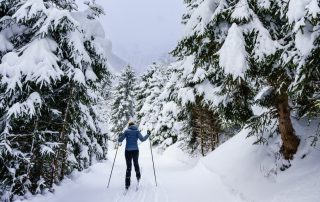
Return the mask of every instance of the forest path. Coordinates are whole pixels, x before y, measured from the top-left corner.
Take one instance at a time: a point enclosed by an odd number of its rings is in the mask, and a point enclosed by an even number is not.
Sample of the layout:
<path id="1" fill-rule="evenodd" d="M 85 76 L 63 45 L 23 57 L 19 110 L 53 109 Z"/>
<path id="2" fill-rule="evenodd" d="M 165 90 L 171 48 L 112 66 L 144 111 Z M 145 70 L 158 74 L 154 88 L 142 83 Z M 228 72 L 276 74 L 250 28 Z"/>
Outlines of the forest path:
<path id="1" fill-rule="evenodd" d="M 55 187 L 55 194 L 50 193 L 34 197 L 28 200 L 31 202 L 197 202 L 241 202 L 245 200 L 223 183 L 221 177 L 207 169 L 200 161 L 198 162 L 185 160 L 181 160 L 182 152 L 176 148 L 170 150 L 161 155 L 154 151 L 154 157 L 158 182 L 158 187 L 155 186 L 149 142 L 145 142 L 140 145 L 140 155 L 139 159 L 142 176 L 140 187 L 136 192 L 136 182 L 134 170 L 132 173 L 132 185 L 126 195 L 124 195 L 125 162 L 124 155 L 124 144 L 119 150 L 109 188 L 107 190 L 107 184 L 115 153 L 115 150 L 109 151 L 109 161 L 98 163 L 83 172 L 74 173 L 71 178 L 66 180 L 60 185 Z"/>

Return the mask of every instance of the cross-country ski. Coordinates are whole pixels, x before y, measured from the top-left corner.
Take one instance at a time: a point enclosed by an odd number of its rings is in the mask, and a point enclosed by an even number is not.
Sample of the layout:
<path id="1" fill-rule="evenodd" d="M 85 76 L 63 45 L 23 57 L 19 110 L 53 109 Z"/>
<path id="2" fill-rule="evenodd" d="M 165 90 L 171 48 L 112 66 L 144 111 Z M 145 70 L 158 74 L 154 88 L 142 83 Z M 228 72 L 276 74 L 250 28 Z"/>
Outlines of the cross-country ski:
<path id="1" fill-rule="evenodd" d="M 138 191 L 140 186 L 140 181 L 138 181 L 136 187 L 136 191 Z"/>

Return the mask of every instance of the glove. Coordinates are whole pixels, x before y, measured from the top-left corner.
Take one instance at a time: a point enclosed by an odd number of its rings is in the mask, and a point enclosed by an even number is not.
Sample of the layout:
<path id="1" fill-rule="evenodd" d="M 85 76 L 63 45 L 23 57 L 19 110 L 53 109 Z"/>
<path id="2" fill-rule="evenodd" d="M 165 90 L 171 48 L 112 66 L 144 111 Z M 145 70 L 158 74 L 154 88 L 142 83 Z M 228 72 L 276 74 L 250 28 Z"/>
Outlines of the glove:
<path id="1" fill-rule="evenodd" d="M 147 134 L 150 135 L 151 134 L 150 130 L 147 130 Z"/>

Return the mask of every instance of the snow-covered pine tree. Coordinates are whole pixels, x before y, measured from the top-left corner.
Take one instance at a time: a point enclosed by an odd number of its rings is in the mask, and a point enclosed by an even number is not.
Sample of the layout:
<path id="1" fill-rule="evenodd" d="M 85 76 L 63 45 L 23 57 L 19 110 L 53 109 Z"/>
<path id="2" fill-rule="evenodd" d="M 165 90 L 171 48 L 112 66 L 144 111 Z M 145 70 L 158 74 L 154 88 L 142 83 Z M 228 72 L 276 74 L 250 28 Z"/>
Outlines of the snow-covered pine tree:
<path id="1" fill-rule="evenodd" d="M 305 1 L 300 4 L 296 1 L 290 1 L 287 12 L 288 21 L 288 25 L 291 29 L 290 32 L 294 37 L 294 45 L 288 50 L 289 54 L 288 55 L 292 57 L 293 62 L 296 66 L 294 82 L 292 84 L 290 90 L 293 95 L 294 107 L 298 112 L 298 116 L 301 117 L 307 116 L 311 118 L 318 117 L 320 116 L 319 111 L 316 106 L 317 100 L 319 101 L 320 83 L 320 61 L 318 56 L 320 52 L 320 32 L 319 28 L 320 24 L 320 8 L 319 1 L 315 0 L 308 0 L 310 1 Z"/>
<path id="2" fill-rule="evenodd" d="M 221 129 L 220 122 L 218 125 L 218 117 L 214 110 L 213 103 L 216 89 L 208 79 L 206 70 L 198 66 L 198 69 L 194 64 L 194 56 L 191 55 L 184 58 L 170 66 L 171 75 L 169 80 L 163 91 L 164 92 L 160 97 L 165 103 L 163 112 L 167 111 L 171 113 L 167 114 L 163 113 L 161 117 L 164 119 L 164 123 L 169 120 L 173 120 L 177 123 L 173 123 L 169 128 L 174 134 L 178 135 L 177 139 L 185 143 L 183 147 L 192 153 L 201 151 L 202 155 L 204 155 L 208 152 L 213 150 L 218 144 L 216 141 L 221 133 L 220 134 Z M 206 124 L 209 120 L 211 121 L 215 120 L 214 123 Z M 170 119 L 166 120 L 169 115 Z M 169 111 L 171 107 L 173 110 Z"/>
<path id="3" fill-rule="evenodd" d="M 142 74 L 138 81 L 136 88 L 136 96 L 137 104 L 136 108 L 137 114 L 137 122 L 139 123 L 140 129 L 144 129 L 148 130 L 148 128 L 152 129 L 153 128 L 151 125 L 150 118 L 157 118 L 157 115 L 151 117 L 154 109 L 152 108 L 156 106 L 156 100 L 161 92 L 166 78 L 163 78 L 164 74 L 161 71 L 161 66 L 155 63 L 149 66 L 144 74 Z"/>
<path id="4" fill-rule="evenodd" d="M 235 79 L 230 75 L 224 73 L 224 69 L 219 64 L 219 51 L 228 33 L 228 30 L 232 23 L 229 20 L 227 13 L 228 2 L 218 0 L 204 1 L 200 1 L 187 2 L 193 9 L 192 13 L 188 18 L 184 18 L 186 26 L 186 34 L 172 53 L 182 61 L 181 67 L 177 67 L 183 69 L 184 73 L 180 75 L 179 79 L 181 83 L 181 87 L 178 91 L 178 96 L 182 106 L 187 110 L 188 114 L 186 129 L 191 124 L 191 129 L 185 134 L 188 134 L 186 140 L 192 149 L 201 149 L 201 153 L 204 155 L 219 145 L 219 136 L 224 132 L 223 128 L 239 128 L 251 115 L 251 109 L 248 101 L 252 95 L 248 90 L 248 86 L 243 78 L 239 77 Z M 204 124 L 209 121 L 214 122 L 210 124 Z M 207 115 L 202 117 L 205 113 Z"/>
<path id="5" fill-rule="evenodd" d="M 102 46 L 104 35 L 100 25 L 92 16 L 98 16 L 102 11 L 100 7 L 93 3 L 89 3 L 90 8 L 84 12 L 75 12 L 76 4 L 72 1 L 53 1 L 31 0 L 13 1 L 0 1 L 1 24 L 0 36 L 5 39 L 5 46 L 1 45 L 0 75 L 1 80 L 0 133 L 0 164 L 1 168 L 0 182 L 0 194 L 2 200 L 9 201 L 16 195 L 22 195 L 28 193 L 39 193 L 42 189 L 51 187 L 53 183 L 61 180 L 66 175 L 76 168 L 80 170 L 88 166 L 93 158 L 105 158 L 105 153 L 101 146 L 105 143 L 98 126 L 95 113 L 92 108 L 97 96 L 96 88 L 98 83 L 105 79 L 109 74 L 105 65 L 106 60 Z"/>
<path id="6" fill-rule="evenodd" d="M 138 78 L 137 82 L 137 86 L 135 87 L 136 91 L 136 106 L 137 116 L 136 114 L 137 119 L 137 123 L 140 125 L 141 120 L 143 117 L 145 112 L 141 112 L 142 107 L 143 108 L 145 100 L 146 100 L 149 95 L 150 97 L 151 92 L 148 90 L 150 87 L 149 79 L 153 76 L 151 75 L 155 72 L 154 71 L 152 67 L 156 64 L 153 64 L 147 69 L 145 73 L 144 73 Z"/>
<path id="7" fill-rule="evenodd" d="M 138 110 L 138 119 L 140 123 L 139 128 L 143 130 L 150 130 L 152 134 L 153 138 L 152 140 L 153 144 L 157 144 L 161 145 L 161 148 L 164 149 L 177 141 L 177 137 L 176 133 L 172 129 L 175 123 L 176 119 L 172 117 L 174 108 L 165 107 L 167 103 L 166 102 L 162 95 L 166 84 L 168 79 L 167 66 L 166 64 L 157 64 L 155 63 L 147 69 L 146 73 L 141 76 L 141 81 L 137 88 Z"/>
<path id="8" fill-rule="evenodd" d="M 229 1 L 220 1 L 220 4 L 216 4 L 216 9 L 223 2 L 223 10 L 217 9 L 213 18 L 208 24 L 212 31 L 218 29 L 219 21 L 224 23 L 224 27 L 229 24 L 227 35 L 222 34 L 218 30 L 217 41 L 221 42 L 218 52 L 219 59 L 218 60 L 219 65 L 223 70 L 223 79 L 220 85 L 220 96 L 227 98 L 227 110 L 223 113 L 229 120 L 230 116 L 245 123 L 251 114 L 250 112 L 254 102 L 266 109 L 258 111 L 251 119 L 248 127 L 252 129 L 250 135 L 255 134 L 259 137 L 258 142 L 267 141 L 266 135 L 279 134 L 283 142 L 281 151 L 285 159 L 290 159 L 296 151 L 299 144 L 299 140 L 295 134 L 291 121 L 288 94 L 288 87 L 290 86 L 291 80 L 292 66 L 288 63 L 282 63 L 281 56 L 284 52 L 284 44 L 291 40 L 286 30 L 286 19 L 283 15 L 286 6 L 285 2 L 271 1 L 231 0 Z M 258 93 L 254 100 L 252 96 Z"/>
<path id="9" fill-rule="evenodd" d="M 187 77 L 180 79 L 184 84 L 182 90 L 195 96 L 189 96 L 189 103 L 195 102 L 195 97 L 199 95 L 197 89 L 192 89 L 198 84 L 192 81 L 193 75 L 198 75 L 197 70 L 203 69 L 204 75 L 198 82 L 209 81 L 211 86 L 211 91 L 214 96 L 211 106 L 218 115 L 223 124 L 233 128 L 239 128 L 236 126 L 243 126 L 252 115 L 252 107 L 255 102 L 266 108 L 265 113 L 256 114 L 251 120 L 249 126 L 252 130 L 252 134 L 258 134 L 259 141 L 263 141 L 266 131 L 277 133 L 278 128 L 283 141 L 282 152 L 286 159 L 291 158 L 297 148 L 299 141 L 294 132 L 290 118 L 290 112 L 288 96 L 288 88 L 293 80 L 290 80 L 293 67 L 281 60 L 285 52 L 283 48 L 291 39 L 287 30 L 285 12 L 286 2 L 274 1 L 226 0 L 200 1 L 191 3 L 197 5 L 186 22 L 187 31 L 186 36 L 179 44 L 173 53 L 182 60 L 189 58 L 191 67 Z M 268 99 L 268 95 L 272 95 L 272 99 Z M 205 97 L 205 93 L 199 94 Z M 258 96 L 253 96 L 259 92 Z"/>
<path id="10" fill-rule="evenodd" d="M 113 100 L 111 108 L 111 120 L 112 126 L 111 131 L 116 138 L 124 129 L 127 125 L 128 121 L 135 118 L 136 112 L 135 114 L 136 92 L 135 94 L 136 86 L 136 78 L 135 73 L 132 67 L 129 64 L 121 73 L 118 79 L 118 82 L 113 91 Z"/>
<path id="11" fill-rule="evenodd" d="M 162 92 L 159 96 L 158 101 L 161 110 L 157 118 L 157 122 L 154 129 L 155 137 L 154 135 L 153 142 L 156 144 L 161 144 L 161 148 L 165 149 L 166 147 L 171 145 L 181 140 L 184 135 L 181 133 L 185 133 L 182 131 L 184 123 L 185 118 L 186 120 L 186 115 L 184 112 L 182 107 L 178 105 L 177 93 L 179 88 L 181 87 L 178 79 L 181 72 L 177 71 L 176 64 L 180 65 L 180 62 L 174 63 L 166 67 L 165 74 L 168 80 L 164 86 Z"/>
<path id="12" fill-rule="evenodd" d="M 108 140 L 110 137 L 111 132 L 110 131 L 110 126 L 111 126 L 110 122 L 111 116 L 112 90 L 112 83 L 113 75 L 110 75 L 107 77 L 98 85 L 97 92 L 99 92 L 98 96 L 96 100 L 97 102 L 93 107 L 93 109 L 97 115 L 97 119 L 96 120 L 98 125 L 99 131 L 101 135 L 99 142 L 104 142 L 101 145 L 103 153 L 103 158 L 105 158 L 108 150 Z"/>
<path id="13" fill-rule="evenodd" d="M 250 134 L 254 134 L 258 136 L 260 142 L 266 142 L 269 137 L 274 137 L 274 135 L 279 135 L 282 141 L 282 143 L 280 151 L 285 159 L 291 159 L 298 149 L 299 139 L 295 133 L 291 119 L 291 108 L 289 104 L 292 99 L 289 88 L 293 81 L 293 77 L 295 69 L 286 48 L 292 46 L 294 39 L 290 33 L 286 15 L 287 2 L 271 1 L 267 2 L 261 1 L 257 2 L 252 2 L 251 7 L 254 10 L 259 21 L 260 29 L 258 28 L 256 33 L 251 32 L 251 41 L 255 42 L 253 46 L 247 48 L 250 54 L 250 60 L 251 67 L 247 71 L 248 79 L 252 82 L 253 86 L 258 93 L 255 97 L 255 103 L 263 108 L 251 118 L 248 126 L 251 130 Z"/>

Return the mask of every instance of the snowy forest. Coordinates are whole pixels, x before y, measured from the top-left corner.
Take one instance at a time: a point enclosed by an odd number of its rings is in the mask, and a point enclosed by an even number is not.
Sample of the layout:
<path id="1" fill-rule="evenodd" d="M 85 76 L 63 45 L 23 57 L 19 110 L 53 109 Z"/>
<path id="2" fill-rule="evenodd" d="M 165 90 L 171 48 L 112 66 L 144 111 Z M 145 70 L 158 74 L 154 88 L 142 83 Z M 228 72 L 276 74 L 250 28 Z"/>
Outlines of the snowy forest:
<path id="1" fill-rule="evenodd" d="M 185 13 L 180 17 L 185 31 L 170 54 L 172 59 L 151 64 L 140 74 L 129 63 L 118 69 L 111 64 L 111 43 L 99 19 L 103 15 L 109 16 L 104 7 L 93 0 L 85 2 L 86 9 L 81 10 L 76 0 L 0 0 L 0 200 L 5 202 L 14 201 L 167 201 L 209 201 L 274 201 L 315 202 L 320 200 L 320 162 L 320 120 L 320 0 L 184 0 Z M 141 144 L 141 151 L 154 150 L 159 183 L 158 188 L 153 184 L 153 168 L 143 164 L 145 158 L 141 153 L 142 175 L 142 188 L 136 193 L 132 192 L 125 196 L 120 194 L 124 181 L 125 165 L 116 164 L 116 171 L 113 175 L 115 187 L 108 192 L 106 182 L 113 162 L 118 136 L 127 128 L 129 120 L 134 121 L 143 135 L 149 130 L 152 147 L 148 148 L 148 143 Z M 67 190 L 78 179 L 82 179 L 88 188 L 70 191 L 74 196 L 63 197 Z M 95 192 L 86 192 L 90 186 L 104 192 L 100 199 Z M 123 154 L 119 152 L 117 160 L 121 161 Z"/>

